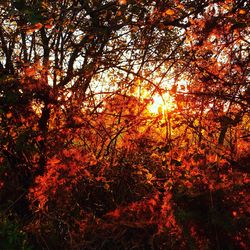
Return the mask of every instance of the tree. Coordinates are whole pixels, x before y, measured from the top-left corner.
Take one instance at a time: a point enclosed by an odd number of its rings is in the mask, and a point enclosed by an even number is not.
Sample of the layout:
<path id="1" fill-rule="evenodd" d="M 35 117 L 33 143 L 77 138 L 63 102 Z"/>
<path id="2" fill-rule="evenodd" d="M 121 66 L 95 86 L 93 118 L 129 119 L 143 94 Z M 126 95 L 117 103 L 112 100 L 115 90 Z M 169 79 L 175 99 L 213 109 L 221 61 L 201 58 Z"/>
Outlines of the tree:
<path id="1" fill-rule="evenodd" d="M 232 175 L 222 167 L 236 164 L 239 141 L 249 130 L 246 125 L 249 111 L 248 46 L 248 1 L 236 0 L 221 1 L 217 0 L 196 1 L 176 0 L 163 1 L 133 0 L 69 0 L 57 1 L 35 0 L 9 0 L 0 4 L 0 117 L 1 121 L 0 158 L 1 163 L 0 180 L 3 184 L 0 196 L 3 205 L 0 209 L 8 214 L 13 214 L 33 233 L 39 235 L 35 222 L 44 219 L 44 232 L 51 248 L 60 248 L 67 238 L 68 249 L 83 241 L 81 235 L 91 229 L 91 221 L 104 226 L 109 223 L 110 217 L 120 218 L 118 214 L 133 214 L 133 206 L 138 209 L 138 220 L 144 220 L 143 210 L 154 226 L 149 226 L 153 233 L 164 231 L 163 236 L 167 238 L 173 233 L 178 248 L 193 244 L 207 244 L 213 247 L 213 222 L 207 225 L 208 235 L 204 236 L 199 221 L 192 218 L 191 224 L 196 231 L 189 240 L 183 228 L 190 222 L 177 218 L 191 206 L 193 193 L 197 194 L 204 206 L 208 193 L 217 198 L 221 194 L 209 187 L 219 185 L 219 176 L 223 176 L 223 184 L 235 192 L 229 181 Z M 166 93 L 175 98 L 176 105 L 170 110 L 159 109 L 158 115 L 150 113 L 149 108 L 156 93 L 164 99 Z M 245 231 L 241 228 L 236 245 L 245 240 Z M 238 187 L 245 193 L 245 185 Z M 98 238 L 94 244 L 100 249 Z M 175 208 L 175 201 L 182 209 Z M 237 180 L 246 182 L 243 176 Z M 167 219 L 169 223 L 159 223 Z M 185 238 L 183 245 L 179 239 Z"/>

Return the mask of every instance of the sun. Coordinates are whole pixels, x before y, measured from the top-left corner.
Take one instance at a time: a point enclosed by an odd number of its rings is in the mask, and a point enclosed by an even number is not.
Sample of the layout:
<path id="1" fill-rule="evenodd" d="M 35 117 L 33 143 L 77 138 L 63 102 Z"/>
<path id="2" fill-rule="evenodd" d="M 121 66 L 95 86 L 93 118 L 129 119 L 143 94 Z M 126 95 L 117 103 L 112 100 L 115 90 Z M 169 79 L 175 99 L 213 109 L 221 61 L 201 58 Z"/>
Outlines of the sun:
<path id="1" fill-rule="evenodd" d="M 174 99 L 168 92 L 161 95 L 157 94 L 156 94 L 152 97 L 152 101 L 148 106 L 148 111 L 153 114 L 164 114 L 164 113 L 172 111 L 176 106 Z"/>
<path id="2" fill-rule="evenodd" d="M 135 88 L 131 89 L 131 94 L 137 97 L 140 101 L 147 100 L 147 110 L 150 114 L 154 115 L 158 115 L 165 114 L 173 110 L 177 107 L 177 105 L 175 101 L 175 98 L 171 95 L 169 90 L 167 90 L 162 93 L 160 93 L 156 91 L 149 90 L 145 87 L 142 84 L 140 80 L 137 81 L 137 85 Z M 160 87 L 164 87 L 167 89 L 171 89 L 172 85 L 173 84 L 168 82 L 163 86 Z M 149 103 L 148 100 L 152 100 Z"/>

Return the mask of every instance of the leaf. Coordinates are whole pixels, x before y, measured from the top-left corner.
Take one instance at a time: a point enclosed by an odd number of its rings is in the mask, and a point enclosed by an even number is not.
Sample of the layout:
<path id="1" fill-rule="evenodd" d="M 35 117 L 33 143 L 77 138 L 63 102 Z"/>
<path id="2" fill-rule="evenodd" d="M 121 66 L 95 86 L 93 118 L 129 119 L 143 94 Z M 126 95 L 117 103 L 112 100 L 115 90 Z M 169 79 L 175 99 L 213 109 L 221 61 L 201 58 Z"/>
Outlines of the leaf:
<path id="1" fill-rule="evenodd" d="M 50 29 L 54 26 L 51 24 L 45 24 L 45 28 L 48 29 Z"/>
<path id="2" fill-rule="evenodd" d="M 7 119 L 10 119 L 12 117 L 12 113 L 10 112 L 6 114 Z"/>
<path id="3" fill-rule="evenodd" d="M 36 70 L 33 68 L 28 68 L 27 70 L 26 68 L 25 74 L 26 72 L 26 76 L 31 77 L 32 77 L 36 74 Z"/>
<path id="4" fill-rule="evenodd" d="M 40 135 L 38 135 L 36 139 L 38 143 L 39 142 L 42 141 L 44 138 Z"/>
<path id="5" fill-rule="evenodd" d="M 121 14 L 123 13 L 119 10 L 120 11 L 117 11 L 116 15 L 119 16 L 123 15 Z"/>
<path id="6" fill-rule="evenodd" d="M 42 28 L 43 24 L 39 23 L 37 23 L 33 26 L 37 29 L 38 29 L 38 30 Z"/>
<path id="7" fill-rule="evenodd" d="M 120 216 L 120 210 L 118 209 L 114 209 L 116 210 L 107 213 L 107 216 L 110 216 L 114 218 L 119 218 Z"/>
<path id="8" fill-rule="evenodd" d="M 156 206 L 157 204 L 156 200 L 152 198 L 148 201 L 148 203 L 149 205 Z"/>
<path id="9" fill-rule="evenodd" d="M 184 9 L 186 7 L 182 4 L 178 4 L 177 7 L 178 8 L 180 9 Z"/>
<path id="10" fill-rule="evenodd" d="M 151 180 L 153 176 L 151 173 L 147 173 L 146 176 L 147 180 Z"/>
<path id="11" fill-rule="evenodd" d="M 58 158 L 54 157 L 53 158 L 49 160 L 49 164 L 52 166 L 56 166 L 59 162 L 60 164 L 60 160 Z"/>
<path id="12" fill-rule="evenodd" d="M 240 9 L 239 12 L 239 14 L 243 15 L 247 13 L 246 12 L 244 9 Z"/>
<path id="13" fill-rule="evenodd" d="M 171 96 L 172 95 L 176 94 L 177 90 L 177 86 L 175 85 L 173 85 L 170 91 Z"/>
<path id="14" fill-rule="evenodd" d="M 175 11 L 171 9 L 169 9 L 165 11 L 165 14 L 168 15 L 174 15 L 175 13 Z"/>
<path id="15" fill-rule="evenodd" d="M 127 0 L 120 0 L 118 1 L 120 5 L 125 5 L 127 2 Z"/>

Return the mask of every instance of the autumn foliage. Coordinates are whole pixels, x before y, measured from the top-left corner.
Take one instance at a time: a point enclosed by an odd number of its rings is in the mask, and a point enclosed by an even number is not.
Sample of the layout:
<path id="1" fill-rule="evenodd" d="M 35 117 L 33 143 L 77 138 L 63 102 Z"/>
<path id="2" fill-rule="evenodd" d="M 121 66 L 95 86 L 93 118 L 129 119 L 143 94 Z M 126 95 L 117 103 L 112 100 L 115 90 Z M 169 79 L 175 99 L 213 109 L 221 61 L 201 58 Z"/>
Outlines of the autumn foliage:
<path id="1" fill-rule="evenodd" d="M 184 249 L 249 249 L 249 165 L 250 161 L 249 140 L 250 135 L 249 114 L 250 95 L 249 72 L 249 2 L 242 0 L 208 0 L 204 1 L 184 0 L 88 0 L 84 1 L 9 0 L 0 2 L 0 201 L 0 249 Z"/>

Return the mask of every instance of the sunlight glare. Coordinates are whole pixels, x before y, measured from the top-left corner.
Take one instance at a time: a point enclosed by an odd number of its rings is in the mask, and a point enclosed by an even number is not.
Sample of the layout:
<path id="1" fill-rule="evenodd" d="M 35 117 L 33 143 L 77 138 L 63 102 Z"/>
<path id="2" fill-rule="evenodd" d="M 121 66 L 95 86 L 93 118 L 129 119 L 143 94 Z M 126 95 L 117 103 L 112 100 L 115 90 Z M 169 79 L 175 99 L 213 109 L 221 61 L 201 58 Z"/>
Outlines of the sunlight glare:
<path id="1" fill-rule="evenodd" d="M 155 114 L 159 114 L 171 111 L 172 110 L 176 107 L 176 105 L 174 101 L 173 97 L 170 96 L 169 93 L 166 93 L 162 95 L 157 94 L 152 97 L 153 100 L 152 103 L 148 105 L 148 109 L 150 113 Z"/>

